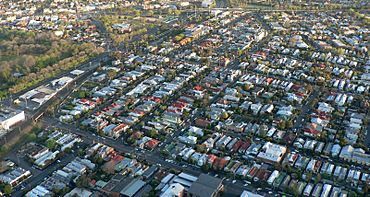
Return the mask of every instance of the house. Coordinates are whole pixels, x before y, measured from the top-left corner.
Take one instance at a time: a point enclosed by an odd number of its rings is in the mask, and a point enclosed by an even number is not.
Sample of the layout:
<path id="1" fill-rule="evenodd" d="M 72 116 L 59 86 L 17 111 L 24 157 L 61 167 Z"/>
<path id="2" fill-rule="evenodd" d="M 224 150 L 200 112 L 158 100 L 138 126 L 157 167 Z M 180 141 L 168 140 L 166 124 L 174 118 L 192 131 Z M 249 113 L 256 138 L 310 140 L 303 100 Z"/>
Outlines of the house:
<path id="1" fill-rule="evenodd" d="M 130 182 L 127 186 L 122 189 L 120 193 L 123 197 L 132 197 L 140 191 L 146 184 L 145 182 L 139 179 L 134 179 L 134 180 Z"/>
<path id="2" fill-rule="evenodd" d="M 279 144 L 274 144 L 270 142 L 266 142 L 259 153 L 258 152 L 257 159 L 258 159 L 265 162 L 273 164 L 276 163 L 280 163 L 281 161 L 284 157 L 287 150 L 288 149 L 284 146 L 278 145 Z"/>
<path id="3" fill-rule="evenodd" d="M 192 134 L 194 134 L 198 136 L 203 136 L 204 134 L 203 129 L 202 129 L 198 127 L 192 126 L 189 128 L 189 132 Z"/>
<path id="4" fill-rule="evenodd" d="M 52 191 L 49 191 L 46 187 L 39 185 L 37 186 L 27 193 L 26 196 L 51 196 L 53 195 Z"/>
<path id="5" fill-rule="evenodd" d="M 145 147 L 150 150 L 152 150 L 156 147 L 157 147 L 160 142 L 160 141 L 154 139 L 150 139 L 149 141 L 145 143 Z"/>
<path id="6" fill-rule="evenodd" d="M 308 183 L 310 184 L 307 184 L 303 192 L 303 196 L 308 196 L 306 197 L 310 196 L 311 192 L 313 189 L 314 185 L 312 183 Z"/>
<path id="7" fill-rule="evenodd" d="M 179 136 L 178 138 L 180 139 L 178 140 L 187 144 L 191 144 L 193 145 L 197 144 L 197 137 L 195 136 Z"/>
<path id="8" fill-rule="evenodd" d="M 202 118 L 197 118 L 195 121 L 195 125 L 200 127 L 202 128 L 206 128 L 211 125 L 211 122 L 209 120 Z"/>
<path id="9" fill-rule="evenodd" d="M 269 177 L 267 181 L 268 184 L 271 185 L 273 184 L 274 180 L 278 177 L 280 172 L 276 170 L 274 170 Z"/>
<path id="10" fill-rule="evenodd" d="M 31 172 L 22 168 L 18 167 L 14 169 L 6 172 L 7 173 L 0 174 L 0 182 L 8 184 L 12 186 L 13 187 L 17 186 L 19 184 L 25 179 L 31 176 Z"/>
<path id="11" fill-rule="evenodd" d="M 338 156 L 340 152 L 341 148 L 342 147 L 338 144 L 334 144 L 331 151 L 331 155 L 334 157 Z"/>
<path id="12" fill-rule="evenodd" d="M 172 183 L 174 184 L 170 184 L 168 188 L 161 194 L 160 193 L 160 197 L 183 197 L 185 192 L 185 187 L 178 183 Z"/>
<path id="13" fill-rule="evenodd" d="M 240 196 L 241 197 L 263 197 L 263 196 L 256 193 L 252 193 L 254 192 L 244 190 Z"/>

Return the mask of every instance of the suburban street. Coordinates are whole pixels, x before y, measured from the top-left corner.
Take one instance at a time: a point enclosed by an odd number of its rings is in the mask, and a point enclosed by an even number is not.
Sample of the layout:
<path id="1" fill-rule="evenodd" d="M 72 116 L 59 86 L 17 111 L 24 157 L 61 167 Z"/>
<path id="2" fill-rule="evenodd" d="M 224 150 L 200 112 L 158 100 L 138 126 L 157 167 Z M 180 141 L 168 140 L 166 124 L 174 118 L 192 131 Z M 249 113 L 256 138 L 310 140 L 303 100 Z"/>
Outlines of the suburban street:
<path id="1" fill-rule="evenodd" d="M 52 1 L 0 2 L 0 127 L 0 196 L 31 197 L 58 196 L 116 196 L 146 197 L 159 196 L 215 196 L 238 197 L 347 196 L 352 197 L 369 196 L 370 168 L 369 79 L 370 1 L 345 2 L 341 1 L 327 2 L 316 0 L 304 2 L 238 1 L 229 0 L 201 1 Z"/>

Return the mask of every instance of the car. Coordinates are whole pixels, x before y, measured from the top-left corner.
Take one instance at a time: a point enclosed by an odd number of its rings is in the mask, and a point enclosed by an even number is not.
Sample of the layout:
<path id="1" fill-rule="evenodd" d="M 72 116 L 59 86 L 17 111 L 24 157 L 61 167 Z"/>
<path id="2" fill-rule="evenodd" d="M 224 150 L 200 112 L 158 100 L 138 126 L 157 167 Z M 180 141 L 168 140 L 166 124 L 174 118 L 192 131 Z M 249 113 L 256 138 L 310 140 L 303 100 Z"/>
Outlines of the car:
<path id="1" fill-rule="evenodd" d="M 257 191 L 261 191 L 263 189 L 261 188 L 257 188 Z"/>
<path id="2" fill-rule="evenodd" d="M 236 180 L 233 180 L 232 182 L 233 184 L 236 183 Z"/>
<path id="3" fill-rule="evenodd" d="M 247 184 L 251 184 L 251 182 L 246 180 L 244 182 Z"/>
<path id="4" fill-rule="evenodd" d="M 244 187 L 247 187 L 248 185 L 248 183 L 244 184 Z"/>

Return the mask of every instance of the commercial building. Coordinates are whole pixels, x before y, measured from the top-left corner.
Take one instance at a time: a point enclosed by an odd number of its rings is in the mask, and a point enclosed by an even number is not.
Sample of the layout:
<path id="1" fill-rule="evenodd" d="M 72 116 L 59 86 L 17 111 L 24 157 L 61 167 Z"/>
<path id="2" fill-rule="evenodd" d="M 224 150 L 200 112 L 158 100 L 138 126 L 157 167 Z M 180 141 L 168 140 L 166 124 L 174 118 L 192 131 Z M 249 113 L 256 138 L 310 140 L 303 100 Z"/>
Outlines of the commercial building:
<path id="1" fill-rule="evenodd" d="M 8 130 L 13 126 L 16 124 L 25 120 L 25 115 L 24 111 L 15 110 L 11 110 L 5 109 L 0 107 L 0 136 L 2 132 L 2 130 Z"/>
<path id="2" fill-rule="evenodd" d="M 218 195 L 221 190 L 222 192 L 224 185 L 223 187 L 222 181 L 221 179 L 210 176 L 206 174 L 201 174 L 198 178 L 190 187 L 188 191 L 188 196 L 191 197 L 214 197 Z"/>

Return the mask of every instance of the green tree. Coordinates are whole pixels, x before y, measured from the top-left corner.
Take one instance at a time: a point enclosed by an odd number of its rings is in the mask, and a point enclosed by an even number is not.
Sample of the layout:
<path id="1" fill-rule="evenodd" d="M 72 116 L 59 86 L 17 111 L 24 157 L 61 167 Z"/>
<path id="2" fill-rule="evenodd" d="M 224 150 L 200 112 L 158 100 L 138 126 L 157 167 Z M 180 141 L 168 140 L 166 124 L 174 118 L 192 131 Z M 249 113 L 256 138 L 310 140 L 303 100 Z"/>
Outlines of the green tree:
<path id="1" fill-rule="evenodd" d="M 293 122 L 291 121 L 287 121 L 286 124 L 286 128 L 292 128 L 293 126 Z"/>
<path id="2" fill-rule="evenodd" d="M 76 185 L 78 186 L 76 187 L 83 188 L 88 187 L 89 182 L 88 177 L 84 174 L 82 175 L 81 175 L 77 181 Z"/>
<path id="3" fill-rule="evenodd" d="M 55 149 L 55 148 L 57 144 L 55 139 L 49 139 L 46 143 L 47 147 L 50 149 Z"/>
<path id="4" fill-rule="evenodd" d="M 282 121 L 278 124 L 278 128 L 281 129 L 285 129 L 286 127 L 286 122 L 284 121 Z"/>
<path id="5" fill-rule="evenodd" d="M 7 186 L 6 184 L 4 188 L 4 192 L 6 195 L 10 195 L 12 193 L 12 189 L 11 185 L 7 184 Z"/>
<path id="6" fill-rule="evenodd" d="M 318 173 L 315 179 L 314 183 L 317 184 L 321 181 L 321 177 L 320 173 Z"/>
<path id="7" fill-rule="evenodd" d="M 229 114 L 226 112 L 222 113 L 222 114 L 221 118 L 225 120 L 229 118 Z"/>

